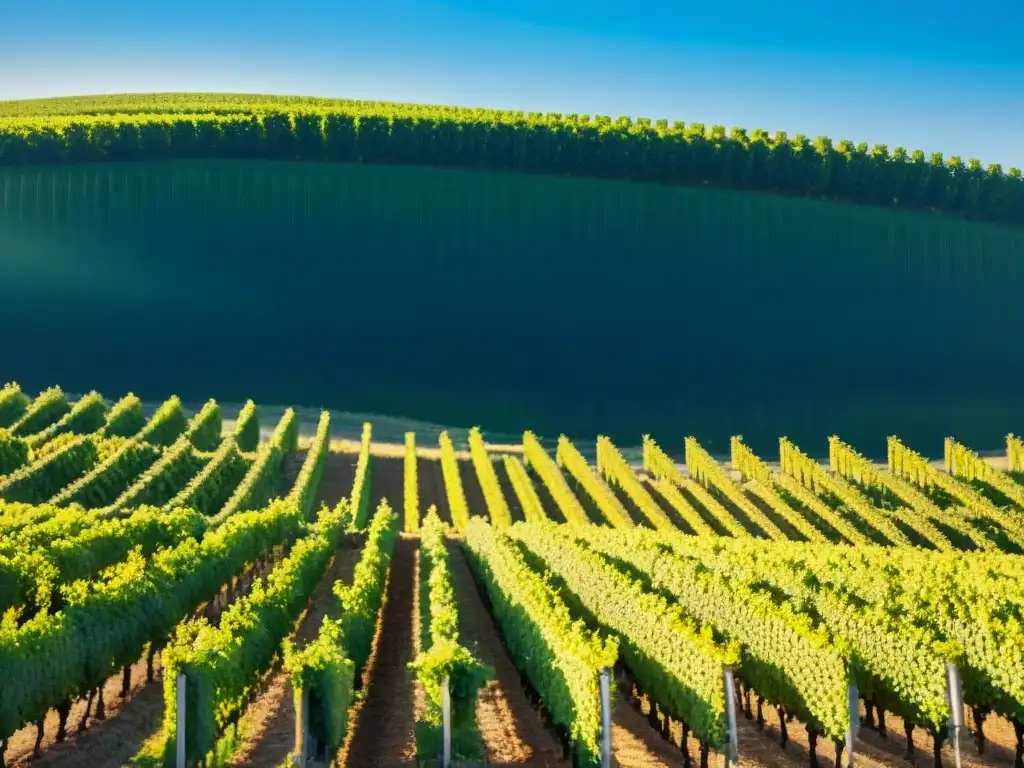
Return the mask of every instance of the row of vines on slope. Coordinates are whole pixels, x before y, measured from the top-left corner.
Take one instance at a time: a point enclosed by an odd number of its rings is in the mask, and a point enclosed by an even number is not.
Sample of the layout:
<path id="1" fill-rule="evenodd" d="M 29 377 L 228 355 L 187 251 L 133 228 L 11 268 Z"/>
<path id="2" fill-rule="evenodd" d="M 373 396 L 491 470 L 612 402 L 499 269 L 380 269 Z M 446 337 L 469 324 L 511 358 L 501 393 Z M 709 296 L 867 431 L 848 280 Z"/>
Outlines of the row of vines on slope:
<path id="1" fill-rule="evenodd" d="M 120 443 L 105 459 L 94 464 L 90 470 L 62 488 L 50 499 L 50 503 L 61 505 L 80 504 L 88 508 L 106 507 L 112 504 L 137 480 L 138 476 L 158 460 L 162 452 L 161 448 L 171 444 L 187 428 L 187 419 L 179 398 L 174 396 L 160 406 L 136 435 Z"/>
<path id="2" fill-rule="evenodd" d="M 911 484 L 893 473 L 881 470 L 834 435 L 829 439 L 831 468 L 835 473 L 855 482 L 861 489 L 873 494 L 878 501 L 885 504 L 885 513 L 898 523 L 903 531 L 916 539 L 913 543 L 946 551 L 958 548 L 946 531 L 950 529 L 956 530 L 982 548 L 994 547 L 977 529 L 971 527 L 960 515 L 947 513 Z M 936 523 L 943 523 L 945 530 L 941 529 Z"/>
<path id="3" fill-rule="evenodd" d="M 692 494 L 700 498 L 704 489 L 690 478 L 685 477 L 679 472 L 671 458 L 646 434 L 643 438 L 642 449 L 643 468 L 650 478 L 653 485 L 671 505 L 693 532 L 699 535 L 716 535 L 716 531 L 692 504 L 681 493 L 682 488 L 688 488 Z M 705 504 L 708 513 L 713 516 L 724 531 L 733 536 L 743 536 L 747 533 L 730 514 L 719 505 L 713 504 Z"/>
<path id="4" fill-rule="evenodd" d="M 896 610 L 878 610 L 851 596 L 851 579 L 872 578 L 881 583 L 896 578 L 880 567 L 876 573 L 844 574 L 828 580 L 812 580 L 801 556 L 811 548 L 798 548 L 791 557 L 789 548 L 768 544 L 698 541 L 677 536 L 661 542 L 648 538 L 632 545 L 650 550 L 652 556 L 673 560 L 678 558 L 711 571 L 732 584 L 763 590 L 766 584 L 790 600 L 791 609 L 816 621 L 831 635 L 830 643 L 839 648 L 846 644 L 858 662 L 851 667 L 860 695 L 870 704 L 896 713 L 912 724 L 923 725 L 940 738 L 950 713 L 946 693 L 946 663 L 962 664 L 964 654 L 959 644 L 943 639 L 941 635 L 910 622 Z M 869 557 L 880 566 L 894 550 L 874 550 Z M 839 548 L 824 550 L 841 558 L 846 550 Z"/>
<path id="5" fill-rule="evenodd" d="M 873 680 L 864 689 L 878 696 L 878 704 L 898 711 L 933 730 L 944 722 L 938 665 L 947 661 L 962 664 L 964 701 L 973 708 L 979 728 L 987 714 L 995 712 L 1018 724 L 1024 723 L 1024 645 L 1019 628 L 1021 573 L 1016 558 L 997 554 L 938 553 L 916 548 L 849 547 L 794 543 L 781 547 L 762 542 L 673 536 L 663 542 L 686 557 L 696 557 L 703 565 L 729 579 L 771 584 L 813 609 L 831 629 L 851 642 Z"/>
<path id="6" fill-rule="evenodd" d="M 534 485 L 521 460 L 515 456 L 505 456 L 502 460 L 508 478 L 526 520 L 532 522 L 540 522 L 548 519 Z"/>
<path id="7" fill-rule="evenodd" d="M 597 468 L 609 485 L 621 488 L 626 495 L 651 525 L 660 529 L 674 529 L 672 522 L 643 486 L 618 449 L 609 438 L 600 435 L 597 440 Z"/>
<path id="8" fill-rule="evenodd" d="M 465 496 L 454 446 L 447 432 L 443 431 L 439 436 L 439 443 L 441 455 L 440 460 L 445 489 L 451 515 L 452 525 L 461 532 L 465 531 L 470 519 L 470 512 Z"/>
<path id="9" fill-rule="evenodd" d="M 952 438 L 946 438 L 944 445 L 944 459 L 947 472 L 970 483 L 981 483 L 993 490 L 1018 507 L 1024 507 L 1024 485 L 1015 481 L 1012 476 L 998 469 L 983 459 L 976 453 Z M 1011 472 L 1013 462 L 1010 460 Z"/>
<path id="10" fill-rule="evenodd" d="M 64 416 L 44 429 L 28 437 L 27 442 L 31 448 L 38 448 L 53 438 L 63 433 L 86 434 L 97 431 L 105 425 L 108 412 L 107 404 L 99 393 L 94 391 L 86 395 L 77 401 Z"/>
<path id="11" fill-rule="evenodd" d="M 508 536 L 479 518 L 472 518 L 467 529 L 465 543 L 470 563 L 489 598 L 492 609 L 513 662 L 520 672 L 540 695 L 553 722 L 559 726 L 572 746 L 577 766 L 591 768 L 597 765 L 601 730 L 599 687 L 598 677 L 601 671 L 614 665 L 618 655 L 618 642 L 590 631 L 573 618 L 562 597 L 552 584 L 530 568 L 522 553 Z"/>
<path id="12" fill-rule="evenodd" d="M 28 397 L 21 389 L 20 385 L 14 382 L 9 382 L 0 387 L 0 429 L 7 430 L 17 422 L 27 409 L 30 401 Z"/>
<path id="13" fill-rule="evenodd" d="M 322 577 L 351 519 L 351 508 L 344 499 L 334 510 L 324 507 L 306 535 L 297 540 L 287 557 L 273 569 L 264 584 L 257 584 L 249 594 L 229 606 L 216 627 L 202 619 L 179 626 L 172 644 L 165 650 L 165 711 L 164 732 L 166 736 L 168 764 L 176 746 L 174 726 L 176 721 L 178 674 L 184 674 L 186 681 L 186 754 L 190 762 L 203 759 L 215 746 L 218 738 L 230 723 L 236 722 L 244 711 L 254 690 L 281 651 L 282 645 L 316 585 Z"/>
<path id="14" fill-rule="evenodd" d="M 502 528 L 507 527 L 512 524 L 511 512 L 499 483 L 493 463 L 489 455 L 482 434 L 479 429 L 474 427 L 469 434 L 469 443 L 471 459 L 482 490 L 490 521 L 495 525 Z"/>
<path id="15" fill-rule="evenodd" d="M 664 597 L 646 589 L 642 584 L 617 569 L 607 560 L 577 541 L 573 528 L 518 523 L 511 529 L 511 535 L 524 544 L 560 584 L 571 604 L 600 627 L 619 638 L 619 649 L 638 683 L 666 715 L 681 720 L 705 747 L 720 748 L 726 744 L 727 732 L 724 669 L 738 664 L 740 658 L 738 645 L 718 642 L 709 628 L 695 622 Z"/>
<path id="16" fill-rule="evenodd" d="M 1010 471 L 1017 472 L 1024 472 L 1024 440 L 1011 434 L 1007 438 L 1007 458 Z"/>
<path id="17" fill-rule="evenodd" d="M 383 501 L 368 524 L 366 543 L 354 572 L 351 586 L 336 582 L 332 589 L 339 603 L 338 618 L 326 616 L 315 639 L 301 648 L 290 638 L 285 639 L 283 647 L 285 666 L 291 677 L 295 700 L 300 708 L 308 695 L 309 721 L 313 737 L 328 762 L 343 742 L 348 729 L 349 708 L 354 698 L 354 685 L 369 661 L 373 635 L 382 603 L 394 547 L 399 534 L 398 516 Z"/>
<path id="18" fill-rule="evenodd" d="M 123 561 L 135 550 L 147 558 L 160 548 L 174 545 L 188 538 L 198 538 L 205 530 L 205 520 L 197 513 L 188 509 L 165 511 L 150 507 L 140 507 L 124 518 L 100 519 L 76 508 L 55 510 L 54 515 L 42 524 L 25 528 L 0 542 L 0 615 L 10 608 L 22 608 L 17 620 L 23 622 L 38 612 L 52 612 L 63 607 L 65 597 L 59 587 L 83 579 L 93 579 L 105 568 Z"/>
<path id="19" fill-rule="evenodd" d="M 847 704 L 852 662 L 848 650 L 832 645 L 827 631 L 770 592 L 753 589 L 736 580 L 728 580 L 699 565 L 671 555 L 654 544 L 657 540 L 641 529 L 631 534 L 611 534 L 606 529 L 592 529 L 578 532 L 578 537 L 614 562 L 625 563 L 639 575 L 652 592 L 665 591 L 673 597 L 674 605 L 687 617 L 739 644 L 743 653 L 737 669 L 741 682 L 779 709 L 782 720 L 793 714 L 817 732 L 840 743 L 850 726 Z M 570 546 L 568 541 L 556 539 L 554 545 Z"/>
<path id="20" fill-rule="evenodd" d="M 466 647 L 459 643 L 458 613 L 447 548 L 444 541 L 445 527 L 432 506 L 421 526 L 419 561 L 420 652 L 411 666 L 426 695 L 427 705 L 422 726 L 417 729 L 417 753 L 423 759 L 435 759 L 441 753 L 443 686 L 447 683 L 449 687 L 452 719 L 452 754 L 460 759 L 479 759 L 483 754 L 475 716 L 477 693 L 493 673 L 481 664 Z"/>
<path id="21" fill-rule="evenodd" d="M 364 529 L 369 521 L 371 499 L 372 477 L 371 447 L 372 431 L 372 426 L 368 422 L 363 425 L 361 441 L 351 499 L 354 509 L 354 525 L 357 530 Z"/>
<path id="22" fill-rule="evenodd" d="M 42 392 L 29 404 L 19 419 L 10 427 L 10 431 L 17 436 L 26 437 L 42 431 L 57 422 L 72 409 L 63 390 L 59 387 L 52 387 Z"/>
<path id="23" fill-rule="evenodd" d="M 415 534 L 420 528 L 420 505 L 418 489 L 418 468 L 415 437 L 415 432 L 406 432 L 405 437 L 403 485 L 404 531 Z"/>
<path id="24" fill-rule="evenodd" d="M 855 487 L 849 483 L 838 473 L 830 473 L 816 461 L 812 459 L 786 438 L 781 438 L 780 443 L 780 464 L 783 476 L 791 477 L 811 492 L 823 499 L 834 509 L 839 520 L 845 519 L 843 513 L 847 512 L 852 515 L 851 523 L 857 524 L 857 531 L 875 543 L 909 547 L 910 542 L 905 535 L 893 522 L 884 510 L 877 508 Z M 856 539 L 856 533 L 849 534 Z M 839 528 L 845 537 L 846 532 Z"/>
<path id="25" fill-rule="evenodd" d="M 259 446 L 251 465 L 240 483 L 232 491 L 228 499 L 211 519 L 211 524 L 219 524 L 237 512 L 257 508 L 265 503 L 280 491 L 285 455 L 297 450 L 299 427 L 298 419 L 293 409 L 288 408 L 282 416 L 269 440 Z M 226 474 L 216 478 L 216 482 L 226 482 Z M 206 478 L 211 483 L 215 482 L 215 478 Z"/>
<path id="26" fill-rule="evenodd" d="M 1018 512 L 999 507 L 968 484 L 938 470 L 919 454 L 907 447 L 895 437 L 890 437 L 888 441 L 889 466 L 893 474 L 927 491 L 934 487 L 950 497 L 954 503 L 964 506 L 967 511 L 996 524 L 1004 535 L 1018 548 L 1024 551 L 1024 524 Z M 976 542 L 981 548 L 990 548 L 989 542 L 985 539 L 984 544 Z M 956 511 L 950 517 L 957 515 Z"/>
<path id="27" fill-rule="evenodd" d="M 293 508 L 282 502 L 261 511 L 237 515 L 217 530 L 207 532 L 201 540 L 187 539 L 173 548 L 161 550 L 148 560 L 136 552 L 94 581 L 79 581 L 63 588 L 65 606 L 56 613 L 39 612 L 21 626 L 12 612 L 7 612 L 0 623 L 0 667 L 9 671 L 0 678 L 0 739 L 6 739 L 24 724 L 40 721 L 50 708 L 58 708 L 63 728 L 71 700 L 93 691 L 118 669 L 136 662 L 149 644 L 162 645 L 175 626 L 200 604 L 214 596 L 233 575 L 300 533 L 303 521 Z M 116 622 L 108 621 L 112 611 L 120 617 Z"/>
<path id="28" fill-rule="evenodd" d="M 550 457 L 533 433 L 526 431 L 523 436 L 524 459 L 529 467 L 536 473 L 550 494 L 565 520 L 571 525 L 584 525 L 589 523 L 589 519 L 579 500 L 568 485 L 559 467 Z"/>
<path id="29" fill-rule="evenodd" d="M 263 96 L 211 115 L 207 97 L 196 95 L 167 114 L 155 100 L 148 112 L 140 105 L 130 114 L 92 114 L 0 117 L 0 165 L 14 165 L 185 157 L 241 157 L 423 165 L 632 179 L 682 185 L 708 185 L 845 201 L 876 206 L 940 210 L 953 215 L 1012 224 L 1024 223 L 1024 180 L 1020 170 L 954 157 L 875 145 L 765 131 L 640 118 L 532 113 L 364 102 L 270 105 Z"/>
<path id="30" fill-rule="evenodd" d="M 731 440 L 731 467 L 740 473 L 748 482 L 748 488 L 780 518 L 786 520 L 801 537 L 808 541 L 827 541 L 826 537 L 814 524 L 811 519 L 798 508 L 790 504 L 780 493 L 781 486 L 771 471 L 742 441 L 742 437 L 734 436 Z M 817 504 L 811 495 L 802 496 L 805 509 L 813 508 L 822 514 L 817 515 L 822 522 L 827 520 L 841 526 L 843 521 L 832 516 L 826 507 Z"/>
<path id="31" fill-rule="evenodd" d="M 556 452 L 556 463 L 586 494 L 606 521 L 617 528 L 627 528 L 633 526 L 633 521 L 628 512 L 611 489 L 589 464 L 571 441 L 563 435 L 559 437 Z"/>
<path id="32" fill-rule="evenodd" d="M 691 477 L 706 488 L 719 493 L 746 516 L 757 529 L 769 538 L 778 540 L 787 538 L 782 530 L 755 504 L 745 497 L 741 490 L 731 479 L 726 472 L 694 438 L 688 436 L 685 441 L 686 455 L 686 465 Z"/>

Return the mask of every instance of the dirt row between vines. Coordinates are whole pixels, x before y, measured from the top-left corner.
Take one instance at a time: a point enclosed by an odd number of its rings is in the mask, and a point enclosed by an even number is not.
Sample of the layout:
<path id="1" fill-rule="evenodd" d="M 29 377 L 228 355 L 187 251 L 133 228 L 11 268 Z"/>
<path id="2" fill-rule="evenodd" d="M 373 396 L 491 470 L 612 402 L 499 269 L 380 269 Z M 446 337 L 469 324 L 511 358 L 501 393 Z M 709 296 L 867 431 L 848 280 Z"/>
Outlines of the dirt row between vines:
<path id="1" fill-rule="evenodd" d="M 233 766 L 280 766 L 287 758 L 295 744 L 296 713 L 289 674 L 282 669 L 279 661 L 256 699 L 247 709 L 239 724 L 240 742 L 238 749 L 226 764 Z M 294 636 L 295 643 L 300 647 L 315 639 L 326 616 L 337 617 L 337 599 L 333 593 L 335 582 L 351 583 L 353 572 L 361 552 L 362 537 L 350 537 L 344 540 L 315 589 L 306 610 L 300 618 Z"/>
<path id="2" fill-rule="evenodd" d="M 403 536 L 396 544 L 392 559 L 385 600 L 374 650 L 363 679 L 363 698 L 354 708 L 347 741 L 338 760 L 338 764 L 354 768 L 385 768 L 407 765 L 415 758 L 415 696 L 408 666 L 413 657 L 413 620 L 415 589 L 416 539 Z"/>
<path id="3" fill-rule="evenodd" d="M 451 524 L 451 516 L 444 484 L 440 461 L 436 459 L 417 457 L 417 484 L 419 505 L 421 518 L 425 515 L 431 506 L 435 506 L 440 518 L 447 523 Z"/>

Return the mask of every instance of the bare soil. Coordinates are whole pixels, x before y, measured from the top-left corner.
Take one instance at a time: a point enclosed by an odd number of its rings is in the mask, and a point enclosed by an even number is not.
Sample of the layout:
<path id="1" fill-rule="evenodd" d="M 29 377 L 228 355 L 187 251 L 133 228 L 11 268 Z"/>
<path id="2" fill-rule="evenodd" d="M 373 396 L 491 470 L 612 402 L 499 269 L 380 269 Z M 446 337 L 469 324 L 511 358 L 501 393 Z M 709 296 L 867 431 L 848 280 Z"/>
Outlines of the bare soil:
<path id="1" fill-rule="evenodd" d="M 408 666 L 413 656 L 414 634 L 415 569 L 417 540 L 403 535 L 396 544 L 376 645 L 364 679 L 365 699 L 354 708 L 349 737 L 337 764 L 354 768 L 389 768 L 408 765 L 415 760 L 415 698 L 413 681 Z"/>
<path id="2" fill-rule="evenodd" d="M 381 501 L 386 499 L 392 510 L 401 517 L 404 509 L 404 455 L 403 458 L 391 457 L 372 457 L 371 462 L 371 503 L 370 512 L 371 516 L 378 507 Z"/>
<path id="3" fill-rule="evenodd" d="M 448 523 L 452 522 L 439 459 L 417 457 L 417 477 L 421 516 L 425 516 L 431 505 L 436 507 L 439 518 Z"/>
<path id="4" fill-rule="evenodd" d="M 129 697 L 121 700 L 122 673 L 109 677 L 104 686 L 105 720 L 90 719 L 87 731 L 78 728 L 88 703 L 84 699 L 73 703 L 68 721 L 68 739 L 62 743 L 55 743 L 59 717 L 54 709 L 48 713 L 45 722 L 41 757 L 32 759 L 32 749 L 36 736 L 36 727 L 23 728 L 11 738 L 6 755 L 6 766 L 63 766 L 67 768 L 113 768 L 126 764 L 146 740 L 159 730 L 163 713 L 163 690 L 160 682 L 146 683 L 146 663 L 144 659 L 131 667 L 131 687 Z M 160 669 L 158 660 L 154 669 Z"/>
<path id="5" fill-rule="evenodd" d="M 622 768 L 658 768 L 683 765 L 683 755 L 679 748 L 663 738 L 652 728 L 643 714 L 632 706 L 620 695 L 615 698 L 612 714 L 612 747 L 615 763 Z"/>
<path id="6" fill-rule="evenodd" d="M 489 512 L 479 479 L 472 461 L 468 459 L 458 461 L 459 473 L 464 495 L 471 516 L 478 516 L 490 521 Z"/>
<path id="7" fill-rule="evenodd" d="M 342 498 L 350 498 L 355 478 L 358 454 L 338 452 L 332 450 L 327 453 L 323 470 L 314 503 L 314 509 L 319 509 L 322 504 L 326 504 L 332 508 L 336 506 Z"/>

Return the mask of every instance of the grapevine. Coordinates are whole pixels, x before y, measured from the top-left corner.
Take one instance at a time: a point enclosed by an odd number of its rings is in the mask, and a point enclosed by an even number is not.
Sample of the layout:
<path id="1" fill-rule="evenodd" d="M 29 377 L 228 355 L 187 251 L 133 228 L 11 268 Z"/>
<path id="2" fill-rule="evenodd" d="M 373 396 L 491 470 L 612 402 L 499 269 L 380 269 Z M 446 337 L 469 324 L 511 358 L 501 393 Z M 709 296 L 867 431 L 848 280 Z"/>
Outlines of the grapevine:
<path id="1" fill-rule="evenodd" d="M 478 428 L 472 428 L 469 434 L 469 444 L 471 457 L 484 497 L 491 522 L 498 527 L 506 527 L 512 524 L 511 513 L 497 478 L 493 463 L 488 453 L 482 434 Z"/>
<path id="2" fill-rule="evenodd" d="M 751 490 L 805 539 L 809 541 L 827 541 L 826 537 L 819 531 L 797 510 L 792 508 L 775 490 L 776 484 L 774 477 L 769 469 L 742 441 L 742 437 L 734 436 L 731 440 L 731 456 L 732 468 L 738 471 L 752 482 Z"/>
<path id="3" fill-rule="evenodd" d="M 945 439 L 946 470 L 953 475 L 968 481 L 980 481 L 992 487 L 1019 507 L 1024 507 L 1024 485 L 1018 483 L 1010 476 L 998 469 L 965 446 L 951 438 Z"/>
<path id="4" fill-rule="evenodd" d="M 895 525 L 883 510 L 877 508 L 853 486 L 848 483 L 839 473 L 829 473 L 818 463 L 805 454 L 786 438 L 780 438 L 780 462 L 783 473 L 793 478 L 814 493 L 832 497 L 871 529 L 872 538 L 879 537 L 882 543 L 888 543 L 899 546 L 909 546 L 910 542 L 902 531 Z M 836 511 L 836 517 L 842 519 L 842 508 Z"/>
<path id="5" fill-rule="evenodd" d="M 618 528 L 628 528 L 633 526 L 633 522 L 627 511 L 611 489 L 591 467 L 568 438 L 563 435 L 558 440 L 556 456 L 557 465 L 567 471 L 592 500 L 607 522 Z"/>
<path id="6" fill-rule="evenodd" d="M 447 432 L 442 430 L 439 437 L 439 443 L 441 454 L 440 459 L 445 488 L 453 525 L 461 532 L 465 531 L 470 519 L 470 512 L 465 497 L 457 460 L 452 442 Z"/>
<path id="7" fill-rule="evenodd" d="M 372 469 L 371 452 L 372 426 L 368 422 L 363 425 L 361 437 L 360 450 L 357 461 L 356 475 L 354 480 L 351 498 L 354 508 L 354 518 L 353 525 L 358 530 L 364 529 L 369 521 L 371 497 Z"/>
<path id="8" fill-rule="evenodd" d="M 642 449 L 644 470 L 654 478 L 654 485 L 696 534 L 703 535 L 717 535 L 715 531 L 682 494 L 679 489 L 685 488 L 695 495 L 707 511 L 723 528 L 729 534 L 735 536 L 745 536 L 749 534 L 722 505 L 705 492 L 703 488 L 689 478 L 683 476 L 676 468 L 674 463 L 650 437 L 645 434 Z"/>
<path id="9" fill-rule="evenodd" d="M 413 534 L 420 529 L 420 518 L 418 488 L 418 462 L 416 450 L 415 432 L 406 432 L 405 437 L 404 470 L 403 480 L 404 484 L 404 530 Z"/>
<path id="10" fill-rule="evenodd" d="M 576 751 L 578 765 L 593 768 L 598 765 L 598 743 L 601 731 L 598 677 L 602 669 L 613 666 L 618 656 L 618 642 L 587 630 L 582 622 L 574 621 L 558 590 L 528 566 L 522 554 L 506 534 L 489 525 L 480 518 L 473 518 L 468 526 L 465 542 L 470 561 L 489 597 L 493 612 L 515 665 L 540 695 L 553 721 L 565 728 Z"/>
<path id="11" fill-rule="evenodd" d="M 749 520 L 771 539 L 785 539 L 786 536 L 771 519 L 766 516 L 757 506 L 750 501 L 728 476 L 723 468 L 704 450 L 694 438 L 688 436 L 685 441 L 686 449 L 686 464 L 692 478 L 709 488 L 714 488 L 746 515 Z"/>
<path id="12" fill-rule="evenodd" d="M 548 519 L 543 507 L 542 503 L 524 466 L 517 456 L 504 456 L 503 463 L 515 494 L 523 511 L 523 515 L 528 522 L 540 522 Z"/>
<path id="13" fill-rule="evenodd" d="M 675 526 L 665 513 L 643 486 L 618 449 L 607 437 L 599 436 L 597 442 L 597 467 L 609 485 L 620 487 L 654 528 L 671 529 Z"/>
<path id="14" fill-rule="evenodd" d="M 590 521 L 579 500 L 569 487 L 559 467 L 550 457 L 533 434 L 527 430 L 523 437 L 524 458 L 526 462 L 536 473 L 547 488 L 566 521 L 572 525 L 587 525 Z"/>

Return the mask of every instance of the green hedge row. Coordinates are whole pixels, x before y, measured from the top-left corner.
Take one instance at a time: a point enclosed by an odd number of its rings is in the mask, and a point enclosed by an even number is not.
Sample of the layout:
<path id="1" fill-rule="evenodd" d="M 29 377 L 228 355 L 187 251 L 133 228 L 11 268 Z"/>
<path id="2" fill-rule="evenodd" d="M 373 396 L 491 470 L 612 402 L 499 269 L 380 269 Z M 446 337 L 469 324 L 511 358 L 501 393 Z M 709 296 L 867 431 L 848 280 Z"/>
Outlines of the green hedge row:
<path id="1" fill-rule="evenodd" d="M 110 506 L 137 481 L 138 477 L 158 461 L 162 454 L 157 446 L 138 440 L 126 440 L 119 449 L 99 464 L 94 464 L 87 473 L 77 475 L 75 480 L 66 485 L 47 501 L 52 504 L 63 506 L 78 504 L 92 510 Z M 92 444 L 88 437 L 81 438 Z"/>
<path id="2" fill-rule="evenodd" d="M 934 153 L 862 143 L 735 128 L 659 120 L 503 112 L 365 104 L 331 108 L 208 114 L 198 102 L 194 114 L 81 115 L 70 117 L 0 119 L 0 166 L 202 157 L 388 163 L 638 180 L 679 185 L 705 185 L 918 210 L 934 210 L 960 217 L 1024 226 L 1024 180 L 1020 170 Z"/>
<path id="3" fill-rule="evenodd" d="M 257 407 L 253 400 L 248 400 L 241 410 L 236 420 L 233 434 L 240 450 L 248 452 L 256 451 L 260 440 L 260 425 Z"/>
<path id="4" fill-rule="evenodd" d="M 189 422 L 179 397 L 175 394 L 162 404 L 155 412 L 140 432 L 135 435 L 135 440 L 161 446 L 171 446 L 187 428 Z"/>
<path id="5" fill-rule="evenodd" d="M 41 504 L 49 500 L 70 484 L 74 484 L 84 476 L 89 476 L 97 465 L 99 455 L 96 443 L 87 436 L 76 436 L 64 446 L 36 461 L 19 469 L 0 480 L 0 499 L 31 504 Z"/>
<path id="6" fill-rule="evenodd" d="M 245 476 L 220 510 L 211 519 L 211 525 L 218 525 L 237 512 L 258 507 L 265 503 L 279 491 L 283 474 L 283 464 L 286 453 L 296 450 L 299 424 L 293 409 L 289 408 L 285 412 L 270 439 L 259 447 L 256 457 Z"/>
<path id="7" fill-rule="evenodd" d="M 9 428 L 15 424 L 27 410 L 30 400 L 17 383 L 9 383 L 0 388 L 0 428 Z"/>
<path id="8" fill-rule="evenodd" d="M 269 554 L 274 547 L 294 540 L 305 527 L 292 507 L 280 502 L 263 511 L 238 515 L 215 531 L 208 531 L 200 541 L 190 538 L 147 559 L 135 552 L 94 581 L 77 582 L 66 591 L 67 606 L 57 614 L 38 613 L 21 627 L 0 627 L 0 730 L 0 743 L 24 725 L 42 719 L 48 710 L 88 694 L 117 670 L 138 661 L 148 643 L 162 643 L 177 625 L 247 565 Z"/>
<path id="9" fill-rule="evenodd" d="M 296 505 L 305 517 L 308 517 L 313 507 L 329 449 L 330 441 L 331 419 L 329 411 L 322 411 L 317 430 L 307 452 L 304 462 L 288 495 L 287 500 Z"/>
<path id="10" fill-rule="evenodd" d="M 147 558 L 160 548 L 176 545 L 187 538 L 198 539 L 205 531 L 205 519 L 193 510 L 185 509 L 165 511 L 152 507 L 141 507 L 128 517 L 103 520 L 92 518 L 87 525 L 74 531 L 82 512 L 77 509 L 62 509 L 50 520 L 52 524 L 24 530 L 22 534 L 0 541 L 0 572 L 5 571 L 4 563 L 21 563 L 28 566 L 17 589 L 0 589 L 0 614 L 12 607 L 25 606 L 29 613 L 24 618 L 38 611 L 53 613 L 61 608 L 63 600 L 57 588 L 78 580 L 93 580 L 105 568 L 124 561 L 136 547 Z M 60 524 L 66 515 L 74 532 L 63 533 Z M 31 557 L 19 558 L 20 553 L 39 555 L 39 563 L 33 563 Z"/>
<path id="11" fill-rule="evenodd" d="M 71 411 L 71 406 L 60 387 L 52 387 L 40 393 L 38 397 L 30 403 L 27 409 L 18 421 L 11 426 L 10 431 L 17 436 L 26 437 L 42 431 L 46 429 L 58 421 Z"/>
<path id="12" fill-rule="evenodd" d="M 452 722 L 452 756 L 463 760 L 483 758 L 482 743 L 475 714 L 478 692 L 494 674 L 494 670 L 485 666 L 459 640 L 459 614 L 452 577 L 449 552 L 445 542 L 445 525 L 439 517 L 435 507 L 431 505 L 420 529 L 419 567 L 420 651 L 414 662 L 410 664 L 426 695 L 426 708 L 416 728 L 417 753 L 420 759 L 436 759 L 443 751 L 443 690 L 445 679 L 449 681 Z"/>
<path id="13" fill-rule="evenodd" d="M 82 434 L 94 433 L 104 427 L 107 421 L 108 407 L 101 395 L 94 391 L 78 400 L 64 416 L 41 431 L 31 435 L 27 439 L 30 446 L 34 448 L 42 445 L 57 436 L 65 433 Z"/>
<path id="14" fill-rule="evenodd" d="M 361 437 L 361 446 L 357 461 L 355 478 L 353 484 L 353 489 L 350 497 L 355 511 L 354 526 L 358 531 L 365 528 L 369 519 L 372 482 L 372 462 L 371 453 L 372 425 L 367 421 L 363 426 Z"/>
<path id="15" fill-rule="evenodd" d="M 239 450 L 234 438 L 230 436 L 225 438 L 221 445 L 203 469 L 191 479 L 185 487 L 166 505 L 168 509 L 181 506 L 193 508 L 207 516 L 215 515 L 227 503 L 249 470 L 251 463 Z"/>
<path id="16" fill-rule="evenodd" d="M 165 506 L 180 493 L 196 475 L 200 473 L 211 460 L 210 455 L 202 453 L 194 448 L 187 436 L 182 435 L 175 444 L 165 450 L 161 457 L 136 479 L 110 506 L 106 511 L 113 515 L 119 510 L 143 506 Z"/>
<path id="17" fill-rule="evenodd" d="M 574 752 L 575 768 L 595 768 L 599 763 L 599 743 L 601 731 L 599 676 L 603 668 L 613 667 L 618 658 L 619 645 L 616 638 L 603 636 L 587 630 L 583 623 L 575 620 L 554 582 L 530 568 L 521 551 L 509 537 L 479 517 L 472 517 L 468 523 L 465 545 L 469 561 L 488 596 L 496 619 L 515 666 L 539 694 L 552 721 L 565 729 Z"/>
<path id="18" fill-rule="evenodd" d="M 286 559 L 276 565 L 264 582 L 256 585 L 250 593 L 230 605 L 215 628 L 204 619 L 183 624 L 177 629 L 173 643 L 166 649 L 163 659 L 166 669 L 164 677 L 165 701 L 176 699 L 178 673 L 184 673 L 186 680 L 186 751 L 189 762 L 202 760 L 213 749 L 220 734 L 243 713 L 255 688 L 270 668 L 326 569 L 351 519 L 350 506 L 343 501 L 333 510 L 323 507 L 317 520 L 295 544 Z M 173 719 L 165 716 L 168 755 L 173 755 L 176 744 Z M 286 506 L 296 509 L 291 502 L 284 502 Z"/>
<path id="19" fill-rule="evenodd" d="M 189 422 L 184 433 L 194 446 L 201 451 L 214 451 L 219 447 L 222 430 L 222 417 L 219 405 L 212 398 L 193 417 Z"/>
<path id="20" fill-rule="evenodd" d="M 136 395 L 129 393 L 111 408 L 106 417 L 106 423 L 101 432 L 102 437 L 130 437 L 136 434 L 145 427 L 146 422 L 141 401 Z"/>
<path id="21" fill-rule="evenodd" d="M 300 649 L 287 638 L 284 643 L 285 665 L 291 677 L 297 712 L 301 712 L 305 691 L 309 694 L 309 726 L 319 752 L 324 751 L 330 758 L 343 743 L 348 727 L 347 716 L 354 694 L 354 681 L 368 662 L 395 545 L 399 533 L 398 518 L 384 499 L 371 520 L 360 559 L 355 568 L 351 586 L 337 581 L 332 588 L 340 604 L 339 618 L 325 617 L 315 640 Z"/>
<path id="22" fill-rule="evenodd" d="M 26 465 L 29 459 L 29 446 L 25 440 L 12 435 L 6 430 L 0 427 L 0 478 Z"/>

